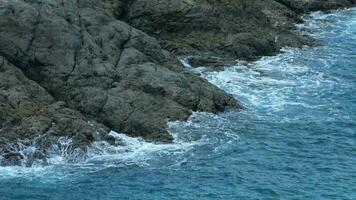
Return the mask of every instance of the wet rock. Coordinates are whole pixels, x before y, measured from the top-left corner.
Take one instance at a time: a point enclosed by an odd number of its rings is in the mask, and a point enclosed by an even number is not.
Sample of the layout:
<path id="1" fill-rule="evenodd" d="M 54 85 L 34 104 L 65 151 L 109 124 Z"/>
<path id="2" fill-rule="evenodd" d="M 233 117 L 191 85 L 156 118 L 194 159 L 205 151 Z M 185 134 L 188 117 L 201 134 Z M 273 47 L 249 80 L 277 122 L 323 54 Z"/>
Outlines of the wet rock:
<path id="1" fill-rule="evenodd" d="M 0 161 L 0 166 L 17 166 L 21 165 L 21 161 L 23 158 L 23 157 L 20 153 L 12 152 L 7 152 L 2 155 L 2 159 Z"/>
<path id="2" fill-rule="evenodd" d="M 218 57 L 206 56 L 188 56 L 187 58 L 186 56 L 186 61 L 191 67 L 196 68 L 201 67 L 205 67 L 209 68 L 213 70 L 219 70 L 224 68 L 222 67 L 228 66 L 232 64 L 231 60 Z"/>

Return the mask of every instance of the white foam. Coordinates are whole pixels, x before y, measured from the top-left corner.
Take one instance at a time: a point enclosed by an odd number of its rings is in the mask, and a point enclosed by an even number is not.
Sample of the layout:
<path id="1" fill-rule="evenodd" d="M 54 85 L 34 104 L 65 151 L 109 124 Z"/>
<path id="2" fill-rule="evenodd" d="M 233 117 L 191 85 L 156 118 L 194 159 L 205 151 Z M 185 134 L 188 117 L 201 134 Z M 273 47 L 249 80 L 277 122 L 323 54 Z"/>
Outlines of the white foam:
<path id="1" fill-rule="evenodd" d="M 169 144 L 158 144 L 146 141 L 141 138 L 130 137 L 124 134 L 111 131 L 110 135 L 111 135 L 121 144 L 117 146 L 114 146 L 102 141 L 98 142 L 94 142 L 92 146 L 88 150 L 88 154 L 90 158 L 86 161 L 88 162 L 102 160 L 113 160 L 128 164 L 148 165 L 147 161 L 155 157 L 164 155 L 168 156 L 174 154 L 180 154 L 190 150 L 194 145 L 199 145 L 199 141 L 183 141 L 174 134 L 174 139 L 173 143 Z"/>
<path id="2" fill-rule="evenodd" d="M 188 56 L 186 57 L 178 57 L 178 58 L 184 67 L 189 68 L 193 68 L 189 63 L 188 61 L 190 57 Z"/>
<path id="3" fill-rule="evenodd" d="M 283 53 L 272 57 L 265 57 L 255 62 L 249 63 L 242 63 L 225 69 L 224 71 L 212 72 L 208 70 L 201 72 L 202 76 L 219 87 L 232 94 L 244 104 L 247 108 L 258 109 L 265 109 L 273 112 L 282 111 L 287 107 L 292 105 L 297 106 L 301 106 L 307 108 L 315 108 L 319 106 L 307 102 L 298 97 L 292 98 L 295 94 L 295 90 L 305 91 L 312 90 L 318 91 L 319 88 L 323 88 L 332 87 L 338 83 L 338 79 L 334 77 L 328 77 L 321 71 L 315 69 L 311 66 L 297 62 L 293 59 L 300 57 L 309 56 L 308 52 L 310 48 L 301 49 L 285 48 Z M 329 66 L 331 63 L 324 63 Z"/>
<path id="4" fill-rule="evenodd" d="M 52 145 L 48 152 L 48 157 L 46 160 L 46 164 L 49 165 L 58 165 L 62 164 L 75 163 L 79 162 L 84 161 L 86 157 L 86 153 L 82 150 L 78 148 L 73 148 L 72 143 L 72 139 L 67 137 L 60 137 L 56 143 Z"/>
<path id="5" fill-rule="evenodd" d="M 49 149 L 49 154 L 48 158 L 34 162 L 27 159 L 28 153 L 36 150 L 36 145 L 27 146 L 20 142 L 13 149 L 14 152 L 18 152 L 24 155 L 21 166 L 16 166 L 0 167 L 0 179 L 5 179 L 19 177 L 28 178 L 43 177 L 55 179 L 64 178 L 65 175 L 58 175 L 58 168 L 65 174 L 66 169 L 72 169 L 85 170 L 86 172 L 100 170 L 104 168 L 130 165 L 141 166 L 141 167 L 150 165 L 149 161 L 163 156 L 167 157 L 171 156 L 174 160 L 173 165 L 181 163 L 185 156 L 179 157 L 179 156 L 189 151 L 195 146 L 203 144 L 203 141 L 190 141 L 184 140 L 175 134 L 173 143 L 169 144 L 158 144 L 146 141 L 141 138 L 130 137 L 124 134 L 111 131 L 110 134 L 121 144 L 117 145 L 111 145 L 104 141 L 97 141 L 87 148 L 86 152 L 81 150 L 72 148 L 72 139 L 65 137 L 59 138 L 58 142 Z"/>

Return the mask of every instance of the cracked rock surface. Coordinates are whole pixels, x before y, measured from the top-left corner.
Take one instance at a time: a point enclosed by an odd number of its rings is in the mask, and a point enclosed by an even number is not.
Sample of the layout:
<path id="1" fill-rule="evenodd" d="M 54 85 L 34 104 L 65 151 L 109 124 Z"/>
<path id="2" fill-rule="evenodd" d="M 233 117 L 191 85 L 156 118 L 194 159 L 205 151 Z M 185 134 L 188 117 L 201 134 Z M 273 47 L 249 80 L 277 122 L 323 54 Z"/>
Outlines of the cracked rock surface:
<path id="1" fill-rule="evenodd" d="M 117 20 L 96 0 L 12 0 L 0 2 L 0 107 L 0 142 L 2 151 L 9 151 L 4 145 L 22 139 L 45 138 L 40 142 L 43 147 L 49 146 L 52 140 L 62 136 L 74 137 L 74 147 L 82 147 L 97 139 L 105 139 L 109 130 L 127 133 L 132 136 L 140 136 L 148 140 L 163 142 L 170 142 L 172 137 L 167 131 L 167 121 L 184 120 L 194 111 L 218 112 L 223 111 L 228 107 L 240 107 L 239 103 L 231 96 L 184 68 L 173 55 L 162 49 L 155 39 L 121 21 Z"/>
<path id="2" fill-rule="evenodd" d="M 23 157 L 18 153 L 20 145 L 37 146 L 37 150 L 30 155 L 39 158 L 45 157 L 47 149 L 61 137 L 67 137 L 73 139 L 74 148 L 84 148 L 95 140 L 103 140 L 108 139 L 108 128 L 87 118 L 77 111 L 66 107 L 64 102 L 56 101 L 45 89 L 35 82 L 27 78 L 20 69 L 16 67 L 5 58 L 0 56 L 1 65 L 0 70 L 0 152 L 5 159 L 0 160 L 0 165 L 18 165 Z"/>

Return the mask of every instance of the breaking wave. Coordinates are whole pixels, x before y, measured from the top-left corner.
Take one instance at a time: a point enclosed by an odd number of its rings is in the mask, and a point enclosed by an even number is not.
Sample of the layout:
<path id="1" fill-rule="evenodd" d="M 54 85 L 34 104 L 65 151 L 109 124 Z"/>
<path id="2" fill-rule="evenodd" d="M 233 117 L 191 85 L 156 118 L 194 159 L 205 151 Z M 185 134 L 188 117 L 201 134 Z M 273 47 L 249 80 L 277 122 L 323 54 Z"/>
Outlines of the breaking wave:
<path id="1" fill-rule="evenodd" d="M 216 115 L 205 113 L 194 113 L 187 122 L 169 122 L 169 129 L 174 139 L 172 144 L 159 144 L 148 142 L 141 138 L 136 138 L 128 136 L 124 134 L 111 131 L 110 135 L 114 137 L 118 145 L 113 145 L 103 141 L 98 141 L 94 142 L 84 151 L 80 149 L 72 147 L 72 139 L 65 137 L 59 138 L 57 142 L 51 146 L 48 151 L 48 155 L 42 158 L 36 158 L 37 146 L 35 141 L 20 141 L 11 148 L 12 152 L 18 154 L 22 157 L 20 163 L 16 163 L 17 166 L 0 167 L 0 178 L 8 178 L 28 176 L 29 177 L 41 177 L 45 176 L 49 179 L 53 174 L 52 178 L 57 179 L 59 175 L 54 171 L 62 170 L 62 173 L 69 169 L 96 171 L 112 167 L 125 167 L 129 166 L 148 167 L 162 167 L 161 163 L 157 163 L 157 159 L 165 159 L 164 163 L 166 167 L 176 167 L 187 161 L 189 157 L 195 155 L 190 153 L 199 146 L 210 145 L 213 143 L 220 144 L 210 150 L 213 152 L 226 145 L 226 138 L 238 143 L 240 138 L 236 135 L 225 131 L 225 135 L 221 135 L 217 137 L 212 137 L 205 134 L 193 134 L 188 130 L 194 128 L 197 130 L 206 125 L 198 124 L 199 121 L 207 121 L 215 118 L 221 121 L 222 119 Z"/>

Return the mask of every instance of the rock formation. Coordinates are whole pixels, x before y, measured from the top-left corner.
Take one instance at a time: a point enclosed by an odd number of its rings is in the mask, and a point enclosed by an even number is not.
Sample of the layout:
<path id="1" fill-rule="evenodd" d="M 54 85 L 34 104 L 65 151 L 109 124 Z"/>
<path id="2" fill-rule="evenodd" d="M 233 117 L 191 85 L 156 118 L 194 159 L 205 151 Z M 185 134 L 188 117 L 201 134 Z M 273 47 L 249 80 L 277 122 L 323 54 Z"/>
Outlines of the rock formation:
<path id="1" fill-rule="evenodd" d="M 283 46 L 300 47 L 304 45 L 314 45 L 314 39 L 299 34 L 295 29 L 295 24 L 302 22 L 299 13 L 303 13 L 313 10 L 337 8 L 345 6 L 350 6 L 355 0 L 262 0 L 152 0 L 135 0 L 131 1 L 117 0 L 111 0 L 111 2 L 121 2 L 116 4 L 117 8 L 112 8 L 117 18 L 124 20 L 133 26 L 150 34 L 159 39 L 163 47 L 176 55 L 187 56 L 187 55 L 196 57 L 191 57 L 193 66 L 212 66 L 224 64 L 237 58 L 249 60 L 253 60 L 261 56 L 272 55 L 278 52 Z M 109 1 L 103 0 L 107 6 Z"/>
<path id="2" fill-rule="evenodd" d="M 167 131 L 167 121 L 186 120 L 192 111 L 220 112 L 229 107 L 242 108 L 237 100 L 182 66 L 175 56 L 193 56 L 189 61 L 194 65 L 217 66 L 238 58 L 253 59 L 263 55 L 272 55 L 285 46 L 299 47 L 314 42 L 310 37 L 300 35 L 295 31 L 294 24 L 301 21 L 299 14 L 313 10 L 334 8 L 353 5 L 355 0 L 230 0 L 55 0 L 0 0 L 0 165 L 22 165 L 21 160 L 24 156 L 15 151 L 19 141 L 29 146 L 35 141 L 37 148 L 32 154 L 33 159 L 46 157 L 48 148 L 61 137 L 72 138 L 72 148 L 84 149 L 95 140 L 114 141 L 107 133 L 113 130 L 157 142 L 171 142 L 173 138 Z"/>
<path id="3" fill-rule="evenodd" d="M 0 57 L 2 61 L 0 87 L 1 108 L 0 140 L 2 144 L 21 139 L 33 139 L 38 136 L 56 136 L 51 139 L 63 136 L 78 138 L 73 145 L 77 147 L 87 144 L 99 137 L 103 139 L 109 129 L 160 142 L 169 142 L 173 139 L 166 129 L 168 120 L 185 120 L 194 111 L 219 112 L 230 106 L 239 107 L 237 101 L 231 96 L 181 66 L 177 59 L 161 48 L 155 39 L 121 21 L 114 19 L 96 0 L 61 0 L 32 1 L 15 0 L 0 2 Z M 3 144 L 2 151 L 10 151 Z"/>

